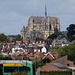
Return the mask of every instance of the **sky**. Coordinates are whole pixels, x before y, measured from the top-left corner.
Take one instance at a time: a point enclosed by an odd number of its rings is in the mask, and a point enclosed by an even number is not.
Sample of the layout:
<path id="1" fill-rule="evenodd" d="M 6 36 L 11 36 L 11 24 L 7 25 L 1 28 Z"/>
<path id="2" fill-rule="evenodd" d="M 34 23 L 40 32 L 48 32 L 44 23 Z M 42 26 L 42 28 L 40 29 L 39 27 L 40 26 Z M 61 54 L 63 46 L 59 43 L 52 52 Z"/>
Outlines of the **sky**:
<path id="1" fill-rule="evenodd" d="M 51 17 L 59 17 L 60 21 L 60 29 L 61 31 L 65 31 L 67 27 L 71 24 L 75 24 L 75 0 L 0 0 L 0 33 L 3 33 L 7 35 L 12 35 L 21 34 L 21 32 L 20 32 L 23 26 L 27 26 L 28 24 L 28 20 L 30 16 L 45 16 L 45 4 L 47 8 L 47 15 Z"/>

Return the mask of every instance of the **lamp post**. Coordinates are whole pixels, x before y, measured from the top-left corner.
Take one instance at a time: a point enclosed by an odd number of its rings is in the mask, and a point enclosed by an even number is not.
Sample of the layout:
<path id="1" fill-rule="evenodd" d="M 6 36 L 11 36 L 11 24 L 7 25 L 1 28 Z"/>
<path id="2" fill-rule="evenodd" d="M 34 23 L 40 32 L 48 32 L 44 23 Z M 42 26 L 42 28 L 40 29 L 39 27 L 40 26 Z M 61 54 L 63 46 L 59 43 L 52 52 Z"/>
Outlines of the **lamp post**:
<path id="1" fill-rule="evenodd" d="M 40 75 L 40 66 L 39 68 L 39 75 Z"/>
<path id="2" fill-rule="evenodd" d="M 42 62 L 40 62 L 38 63 L 39 69 L 39 75 L 40 75 L 40 67 Z"/>

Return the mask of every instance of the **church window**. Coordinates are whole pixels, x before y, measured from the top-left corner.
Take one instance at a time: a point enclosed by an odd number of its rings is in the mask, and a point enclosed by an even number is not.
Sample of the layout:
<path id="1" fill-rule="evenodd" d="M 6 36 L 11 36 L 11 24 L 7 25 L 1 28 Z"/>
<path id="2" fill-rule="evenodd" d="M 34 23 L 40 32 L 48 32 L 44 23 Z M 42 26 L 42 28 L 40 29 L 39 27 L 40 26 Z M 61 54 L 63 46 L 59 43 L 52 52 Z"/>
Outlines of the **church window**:
<path id="1" fill-rule="evenodd" d="M 34 20 L 33 21 L 34 23 Z"/>
<path id="2" fill-rule="evenodd" d="M 47 39 L 47 34 L 46 37 Z"/>
<path id="3" fill-rule="evenodd" d="M 47 26 L 45 22 L 45 30 L 49 29 L 48 28 L 48 24 Z"/>
<path id="4" fill-rule="evenodd" d="M 51 30 L 51 23 L 49 26 L 49 30 Z"/>
<path id="5" fill-rule="evenodd" d="M 46 22 L 45 24 L 45 31 L 46 29 Z"/>
<path id="6" fill-rule="evenodd" d="M 48 25 L 46 25 L 46 29 L 48 29 Z"/>

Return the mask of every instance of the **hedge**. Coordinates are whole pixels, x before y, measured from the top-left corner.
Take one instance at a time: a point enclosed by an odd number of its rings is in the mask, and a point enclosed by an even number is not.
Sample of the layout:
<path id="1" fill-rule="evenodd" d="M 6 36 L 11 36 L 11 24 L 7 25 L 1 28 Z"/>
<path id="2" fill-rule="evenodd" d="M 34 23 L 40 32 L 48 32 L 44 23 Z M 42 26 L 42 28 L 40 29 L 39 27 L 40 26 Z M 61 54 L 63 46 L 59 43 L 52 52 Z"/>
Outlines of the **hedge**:
<path id="1" fill-rule="evenodd" d="M 72 71 L 42 71 L 41 70 L 40 75 L 72 75 Z"/>

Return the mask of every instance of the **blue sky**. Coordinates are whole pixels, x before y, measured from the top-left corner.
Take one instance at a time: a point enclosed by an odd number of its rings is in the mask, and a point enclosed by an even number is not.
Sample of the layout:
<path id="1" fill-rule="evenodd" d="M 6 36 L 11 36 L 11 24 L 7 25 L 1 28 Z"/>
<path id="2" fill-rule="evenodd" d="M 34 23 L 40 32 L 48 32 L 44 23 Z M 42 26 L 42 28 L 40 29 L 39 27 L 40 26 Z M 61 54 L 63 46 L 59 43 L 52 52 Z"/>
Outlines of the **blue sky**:
<path id="1" fill-rule="evenodd" d="M 0 33 L 5 33 L 7 35 L 11 35 L 20 34 L 20 32 L 23 26 L 27 26 L 28 24 L 28 18 L 31 16 L 44 16 L 45 10 L 45 4 L 47 7 L 47 15 L 53 17 L 59 17 L 60 21 L 60 27 L 61 31 L 66 30 L 67 27 L 71 24 L 75 24 L 75 0 L 0 0 Z"/>

